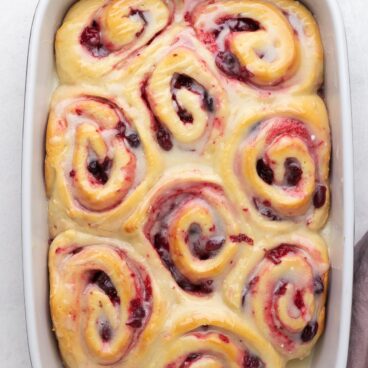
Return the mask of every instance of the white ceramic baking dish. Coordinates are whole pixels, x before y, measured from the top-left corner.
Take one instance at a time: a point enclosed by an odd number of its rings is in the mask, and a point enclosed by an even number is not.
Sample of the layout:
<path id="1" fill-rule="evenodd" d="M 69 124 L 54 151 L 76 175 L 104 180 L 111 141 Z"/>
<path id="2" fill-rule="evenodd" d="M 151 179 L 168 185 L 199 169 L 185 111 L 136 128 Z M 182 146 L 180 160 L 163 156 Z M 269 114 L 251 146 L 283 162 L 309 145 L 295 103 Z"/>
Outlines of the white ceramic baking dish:
<path id="1" fill-rule="evenodd" d="M 59 26 L 67 9 L 76 0 L 40 0 L 34 19 L 29 51 L 24 120 L 23 159 L 23 191 L 22 195 L 23 211 L 22 223 L 24 268 L 25 298 L 29 347 L 33 368 L 54 368 L 62 366 L 51 327 L 49 313 L 48 292 L 47 256 L 48 248 L 47 203 L 43 181 L 44 139 L 50 97 L 56 85 L 53 44 L 55 32 Z M 326 331 L 317 348 L 311 362 L 296 365 L 302 367 L 310 366 L 314 368 L 345 368 L 348 348 L 352 287 L 353 241 L 353 221 L 354 217 L 353 194 L 353 173 L 351 119 L 347 56 L 345 35 L 342 20 L 335 0 L 305 0 L 304 2 L 314 13 L 320 26 L 324 44 L 326 59 L 325 92 L 331 122 L 333 146 L 332 188 L 333 198 L 330 221 L 326 233 L 329 239 L 332 267 Z"/>

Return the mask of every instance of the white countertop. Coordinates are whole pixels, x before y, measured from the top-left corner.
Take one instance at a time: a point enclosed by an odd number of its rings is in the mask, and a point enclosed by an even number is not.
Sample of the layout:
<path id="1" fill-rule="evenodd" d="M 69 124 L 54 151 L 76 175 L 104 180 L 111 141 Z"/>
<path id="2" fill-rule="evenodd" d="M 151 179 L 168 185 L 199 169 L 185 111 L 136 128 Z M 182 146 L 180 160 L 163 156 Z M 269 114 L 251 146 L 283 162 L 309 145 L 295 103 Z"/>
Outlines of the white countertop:
<path id="1" fill-rule="evenodd" d="M 27 50 L 30 29 L 33 15 L 37 0 L 10 0 L 5 3 L 0 14 L 0 43 L 2 47 L 2 60 L 0 64 L 0 150 L 2 158 L 0 162 L 0 172 L 3 176 L 0 180 L 0 216 L 1 220 L 0 227 L 1 240 L 0 273 L 0 366 L 6 368 L 24 368 L 31 367 L 28 355 L 23 301 L 21 235 L 21 161 L 23 100 Z M 338 0 L 342 7 L 347 33 L 349 51 L 353 114 L 355 162 L 355 193 L 356 239 L 360 238 L 368 228 L 368 24 L 367 20 L 368 0 Z"/>

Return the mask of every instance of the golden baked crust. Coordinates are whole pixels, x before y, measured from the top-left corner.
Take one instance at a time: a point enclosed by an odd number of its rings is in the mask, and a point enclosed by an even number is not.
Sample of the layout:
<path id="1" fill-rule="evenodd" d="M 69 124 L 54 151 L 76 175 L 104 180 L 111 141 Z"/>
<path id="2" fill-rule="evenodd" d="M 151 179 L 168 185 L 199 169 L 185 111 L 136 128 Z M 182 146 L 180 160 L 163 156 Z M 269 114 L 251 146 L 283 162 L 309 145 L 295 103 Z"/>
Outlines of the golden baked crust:
<path id="1" fill-rule="evenodd" d="M 49 224 L 51 243 L 49 257 L 51 316 L 63 361 L 70 368 L 94 367 L 149 368 L 283 368 L 289 360 L 305 358 L 309 354 L 323 332 L 329 268 L 328 247 L 321 233 L 327 222 L 330 203 L 329 164 L 331 147 L 328 115 L 321 95 L 323 78 L 323 51 L 318 27 L 311 13 L 296 0 L 80 0 L 73 5 L 56 35 L 56 62 L 60 84 L 52 98 L 46 138 L 45 180 L 49 204 Z"/>

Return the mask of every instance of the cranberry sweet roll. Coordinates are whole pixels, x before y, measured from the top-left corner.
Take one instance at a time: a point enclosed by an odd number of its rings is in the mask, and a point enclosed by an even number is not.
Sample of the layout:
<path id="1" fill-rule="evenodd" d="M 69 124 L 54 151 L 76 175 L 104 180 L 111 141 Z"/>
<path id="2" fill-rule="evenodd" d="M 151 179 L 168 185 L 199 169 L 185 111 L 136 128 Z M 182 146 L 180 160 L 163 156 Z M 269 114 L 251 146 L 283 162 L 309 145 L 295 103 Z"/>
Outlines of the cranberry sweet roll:
<path id="1" fill-rule="evenodd" d="M 156 288 L 142 260 L 134 254 L 129 245 L 114 240 L 95 237 L 73 231 L 68 231 L 58 236 L 51 245 L 49 256 L 50 288 L 50 300 L 52 319 L 62 357 L 69 368 L 134 366 L 132 362 L 136 363 L 156 333 L 160 313 L 158 305 L 159 301 Z"/>
<path id="2" fill-rule="evenodd" d="M 174 2 L 162 0 L 80 0 L 70 9 L 56 37 L 56 58 L 59 77 L 62 83 L 90 82 L 98 80 L 112 70 L 116 64 L 132 55 L 141 48 L 150 42 L 171 23 Z"/>
<path id="3" fill-rule="evenodd" d="M 152 363 L 147 368 L 226 368 L 279 368 L 284 367 L 284 361 L 275 351 L 270 343 L 265 340 L 236 316 L 230 312 L 224 313 L 217 310 L 212 306 L 210 315 L 188 307 L 185 315 L 175 319 L 173 326 L 164 336 L 165 349 L 157 349 Z"/>
<path id="4" fill-rule="evenodd" d="M 193 49 L 186 47 L 177 47 L 161 59 L 146 83 L 142 85 L 142 97 L 151 111 L 152 126 L 159 146 L 165 151 L 170 151 L 175 145 L 180 148 L 186 150 L 202 152 L 207 145 L 213 143 L 223 131 L 227 111 L 226 106 L 227 98 L 217 78 L 206 65 L 205 61 L 200 59 Z"/>
<path id="5" fill-rule="evenodd" d="M 250 216 L 258 225 L 277 231 L 289 230 L 292 224 L 304 223 L 312 229 L 321 229 L 328 218 L 329 200 L 329 186 L 330 134 L 326 109 L 321 99 L 317 97 L 309 96 L 308 97 L 286 98 L 246 117 L 244 121 L 236 126 L 225 145 L 225 149 L 221 153 L 223 177 L 228 185 L 229 192 L 234 195 L 235 200 L 243 207 L 243 213 L 246 217 Z"/>
<path id="6" fill-rule="evenodd" d="M 288 0 L 217 0 L 200 2 L 187 16 L 194 27 L 198 36 L 214 55 L 217 67 L 227 78 L 256 87 L 276 90 L 289 88 L 295 91 L 315 91 L 322 81 L 323 53 L 318 27 L 309 11 L 304 8 L 299 2 Z"/>
<path id="7" fill-rule="evenodd" d="M 287 359 L 303 358 L 309 354 L 324 329 L 325 311 L 329 264 L 327 248 L 321 237 L 305 230 L 263 240 L 254 246 L 252 256 L 241 260 L 229 275 L 225 283 L 224 292 L 225 298 L 231 306 L 240 311 L 246 319 L 254 319 L 259 330 L 274 346 Z"/>
<path id="8" fill-rule="evenodd" d="M 122 100 L 96 88 L 60 87 L 54 95 L 49 119 L 46 144 L 47 155 L 46 160 L 46 178 L 47 192 L 50 199 L 49 206 L 49 218 L 50 232 L 53 237 L 59 232 L 77 225 L 90 230 L 97 229 L 109 231 L 118 229 L 125 214 L 132 210 L 160 172 L 160 166 L 154 146 L 147 144 L 150 140 L 148 132 L 138 131 L 139 123 L 131 119 Z"/>
<path id="9" fill-rule="evenodd" d="M 159 182 L 148 195 L 147 200 L 143 205 L 126 223 L 125 227 L 128 232 L 133 232 L 139 229 L 140 224 L 144 224 L 143 235 L 160 258 L 162 265 L 168 272 L 167 277 L 171 278 L 174 289 L 179 289 L 194 296 L 201 296 L 210 295 L 221 286 L 221 281 L 226 273 L 236 261 L 236 255 L 250 249 L 253 244 L 253 240 L 246 225 L 240 223 L 237 211 L 229 201 L 218 179 L 214 176 L 202 172 L 177 170 L 176 174 L 171 174 Z"/>

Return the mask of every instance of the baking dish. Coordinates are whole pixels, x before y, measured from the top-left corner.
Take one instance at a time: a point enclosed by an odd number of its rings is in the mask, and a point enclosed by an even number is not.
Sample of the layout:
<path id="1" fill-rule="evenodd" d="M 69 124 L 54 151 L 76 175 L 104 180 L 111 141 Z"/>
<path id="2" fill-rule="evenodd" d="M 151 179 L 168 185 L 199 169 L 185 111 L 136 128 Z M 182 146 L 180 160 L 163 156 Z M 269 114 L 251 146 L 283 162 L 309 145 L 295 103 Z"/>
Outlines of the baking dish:
<path id="1" fill-rule="evenodd" d="M 57 83 L 54 64 L 54 35 L 67 9 L 76 0 L 40 0 L 34 19 L 29 52 L 24 119 L 22 195 L 23 215 L 22 222 L 25 294 L 29 348 L 33 367 L 38 368 L 44 367 L 51 368 L 62 366 L 53 334 L 49 317 L 47 261 L 48 244 L 47 205 L 43 179 L 44 137 L 50 98 Z M 329 110 L 332 133 L 333 151 L 331 180 L 333 199 L 329 223 L 324 232 L 329 241 L 332 268 L 326 331 L 313 356 L 308 362 L 298 363 L 298 367 L 322 368 L 327 366 L 341 368 L 346 366 L 349 332 L 352 288 L 353 232 L 354 207 L 353 202 L 352 143 L 347 56 L 345 38 L 341 16 L 334 0 L 305 0 L 304 4 L 313 11 L 320 26 L 324 44 L 326 59 L 325 92 L 326 102 Z"/>

